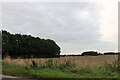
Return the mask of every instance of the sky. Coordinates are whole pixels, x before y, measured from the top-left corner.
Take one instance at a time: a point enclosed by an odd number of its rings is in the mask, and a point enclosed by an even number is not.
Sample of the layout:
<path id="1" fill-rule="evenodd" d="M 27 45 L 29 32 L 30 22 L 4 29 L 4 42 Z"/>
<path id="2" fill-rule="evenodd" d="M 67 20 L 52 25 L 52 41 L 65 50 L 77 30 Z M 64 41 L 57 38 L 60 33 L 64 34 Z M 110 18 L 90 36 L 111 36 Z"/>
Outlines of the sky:
<path id="1" fill-rule="evenodd" d="M 61 54 L 78 54 L 83 52 L 84 51 L 90 51 L 92 50 L 100 52 L 113 51 L 118 51 L 118 1 L 120 0 L 88 0 L 80 1 L 76 0 L 76 2 L 71 0 L 71 1 L 66 0 L 66 1 L 60 0 L 62 1 L 53 1 L 49 2 L 46 0 L 46 2 L 42 1 L 40 2 L 37 0 L 36 2 L 32 0 L 22 0 L 23 2 L 12 0 L 14 2 L 8 2 L 10 1 L 6 0 L 6 2 L 0 2 L 0 6 L 2 7 L 0 10 L 3 13 L 0 13 L 0 19 L 1 17 L 0 23 L 3 25 L 0 25 L 2 30 L 6 30 L 14 34 L 15 33 L 27 34 L 38 37 L 47 39 L 51 39 L 53 40 L 60 46 L 61 50 Z"/>

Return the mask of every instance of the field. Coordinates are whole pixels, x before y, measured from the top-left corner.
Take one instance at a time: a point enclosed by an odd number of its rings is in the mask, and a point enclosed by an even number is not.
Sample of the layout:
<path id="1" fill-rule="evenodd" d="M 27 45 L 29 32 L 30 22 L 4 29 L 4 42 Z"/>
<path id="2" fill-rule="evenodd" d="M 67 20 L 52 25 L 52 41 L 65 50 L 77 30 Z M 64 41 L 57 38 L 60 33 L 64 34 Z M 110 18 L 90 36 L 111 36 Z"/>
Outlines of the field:
<path id="1" fill-rule="evenodd" d="M 33 78 L 117 78 L 118 76 L 118 71 L 117 73 L 118 65 L 118 55 L 103 55 L 99 56 L 73 56 L 75 57 L 69 56 L 57 58 L 42 58 L 22 59 L 11 59 L 10 57 L 6 57 L 3 61 L 3 74 L 17 76 Z"/>

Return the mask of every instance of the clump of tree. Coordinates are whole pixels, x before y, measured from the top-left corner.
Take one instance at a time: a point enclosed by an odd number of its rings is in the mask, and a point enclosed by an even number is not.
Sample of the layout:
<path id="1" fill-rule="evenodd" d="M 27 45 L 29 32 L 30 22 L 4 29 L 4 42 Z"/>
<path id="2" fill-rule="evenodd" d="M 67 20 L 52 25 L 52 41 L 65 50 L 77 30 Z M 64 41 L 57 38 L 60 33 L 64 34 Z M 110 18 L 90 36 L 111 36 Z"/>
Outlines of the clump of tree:
<path id="1" fill-rule="evenodd" d="M 96 56 L 101 55 L 103 54 L 93 51 L 88 51 L 84 52 L 80 55 L 85 56 Z"/>
<path id="2" fill-rule="evenodd" d="M 2 54 L 3 58 L 7 56 L 9 56 L 13 58 L 21 57 L 22 58 L 29 58 L 34 57 L 38 58 L 43 57 L 59 57 L 60 55 L 60 48 L 53 40 L 49 39 L 42 39 L 38 37 L 34 37 L 30 35 L 13 34 L 11 34 L 8 32 L 4 30 L 2 30 Z"/>
<path id="3" fill-rule="evenodd" d="M 105 52 L 104 55 L 116 55 L 120 54 L 119 52 L 115 53 L 117 52 Z"/>

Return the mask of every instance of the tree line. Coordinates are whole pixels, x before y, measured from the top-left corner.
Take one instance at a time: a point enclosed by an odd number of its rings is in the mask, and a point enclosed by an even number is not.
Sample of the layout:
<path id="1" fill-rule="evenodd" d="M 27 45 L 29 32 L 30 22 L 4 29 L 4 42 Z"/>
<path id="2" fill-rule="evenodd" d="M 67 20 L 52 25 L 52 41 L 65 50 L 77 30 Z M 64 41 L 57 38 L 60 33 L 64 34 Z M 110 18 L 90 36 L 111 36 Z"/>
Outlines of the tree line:
<path id="1" fill-rule="evenodd" d="M 49 39 L 42 39 L 38 37 L 34 37 L 30 35 L 13 34 L 10 33 L 5 30 L 2 30 L 2 54 L 3 58 L 7 56 L 9 56 L 13 58 L 19 58 L 17 57 L 24 58 L 29 58 L 33 57 L 35 58 L 48 57 L 46 58 L 51 57 L 59 57 L 60 55 L 60 48 L 53 40 Z"/>
<path id="2" fill-rule="evenodd" d="M 81 54 L 73 55 L 60 55 L 61 57 L 70 56 L 94 56 L 107 55 L 119 55 L 120 53 L 120 52 L 108 52 L 102 53 L 94 51 L 86 51 Z"/>

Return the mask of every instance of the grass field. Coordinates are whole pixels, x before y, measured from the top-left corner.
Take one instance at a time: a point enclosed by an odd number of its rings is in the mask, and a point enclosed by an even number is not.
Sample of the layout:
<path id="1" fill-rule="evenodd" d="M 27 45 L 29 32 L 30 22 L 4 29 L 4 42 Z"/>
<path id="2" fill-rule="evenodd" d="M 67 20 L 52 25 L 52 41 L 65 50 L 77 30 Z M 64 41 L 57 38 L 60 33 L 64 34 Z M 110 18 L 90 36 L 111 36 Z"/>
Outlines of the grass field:
<path id="1" fill-rule="evenodd" d="M 117 78 L 118 76 L 118 71 L 117 73 L 118 65 L 118 61 L 117 63 L 118 57 L 117 55 L 102 55 L 100 56 L 78 56 L 70 57 L 52 58 L 44 58 L 36 59 L 38 58 L 28 59 L 12 59 L 9 57 L 5 58 L 3 61 L 3 74 L 17 76 L 27 77 L 34 78 Z"/>

